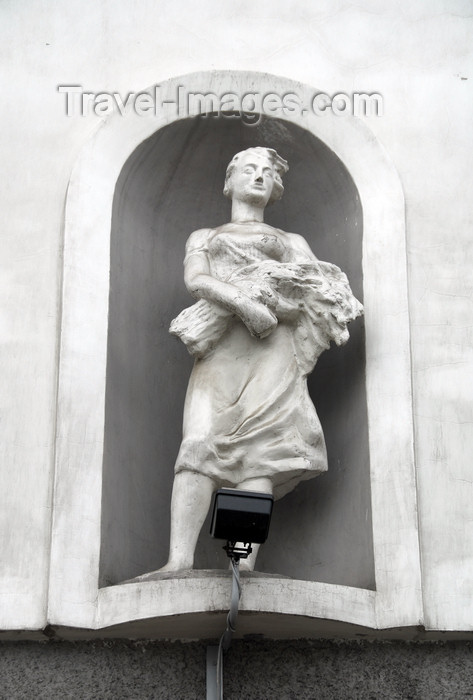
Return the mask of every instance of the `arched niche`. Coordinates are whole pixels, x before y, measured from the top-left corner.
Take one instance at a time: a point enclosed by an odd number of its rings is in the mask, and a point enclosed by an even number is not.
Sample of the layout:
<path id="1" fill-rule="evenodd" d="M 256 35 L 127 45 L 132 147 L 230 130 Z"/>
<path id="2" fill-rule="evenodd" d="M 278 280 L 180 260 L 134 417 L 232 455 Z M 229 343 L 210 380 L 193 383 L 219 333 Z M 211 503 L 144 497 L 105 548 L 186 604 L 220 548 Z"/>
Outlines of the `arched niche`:
<path id="1" fill-rule="evenodd" d="M 233 125 L 231 120 L 190 119 L 172 104 L 179 89 L 222 94 L 226 92 L 297 93 L 302 103 L 310 104 L 314 89 L 273 75 L 218 71 L 175 78 L 161 85 L 164 107 L 155 115 L 118 114 L 105 121 L 83 149 L 70 179 L 65 213 L 64 276 L 58 393 L 55 484 L 48 613 L 51 624 L 137 635 L 210 637 L 220 628 L 228 602 L 228 572 L 221 570 L 140 583 L 107 585 L 161 564 L 167 544 L 168 507 L 183 396 L 190 364 L 183 347 L 167 335 L 168 321 L 190 301 L 183 287 L 181 262 L 184 242 L 192 229 L 220 223 L 229 217 L 224 198 L 219 195 L 225 163 L 247 138 L 254 143 L 257 131 Z M 330 473 L 305 484 L 281 502 L 260 562 L 264 573 L 244 579 L 239 632 L 256 632 L 280 637 L 346 633 L 354 625 L 368 630 L 415 625 L 421 620 L 420 575 L 413 448 L 404 210 L 403 192 L 395 169 L 372 133 L 356 118 L 294 113 L 262 122 L 257 142 L 274 144 L 290 162 L 285 199 L 268 212 L 268 222 L 305 234 L 318 256 L 342 266 L 365 307 L 365 342 L 362 321 L 352 324 L 352 339 L 346 347 L 329 351 L 316 367 L 311 388 L 329 441 Z M 215 545 L 201 541 L 196 564 L 209 567 Z M 172 291 L 158 294 L 158 277 L 174 270 L 165 284 Z M 215 149 L 209 148 L 211 129 L 220 130 Z M 153 416 L 172 426 L 172 433 L 156 427 Z M 156 398 L 164 390 L 166 408 L 157 409 Z M 156 354 L 166 359 L 158 375 Z M 305 535 L 317 524 L 322 532 Z"/>
<path id="2" fill-rule="evenodd" d="M 102 504 L 101 581 L 114 584 L 159 567 L 167 561 L 169 533 L 169 511 L 174 461 L 180 444 L 183 402 L 192 361 L 182 344 L 168 334 L 169 322 L 193 301 L 184 287 L 182 263 L 187 236 L 195 229 L 217 225 L 229 219 L 230 202 L 221 194 L 226 166 L 234 153 L 256 144 L 275 148 L 290 163 L 283 199 L 268 209 L 266 220 L 279 228 L 304 234 L 319 259 L 336 262 L 348 275 L 357 298 L 363 299 L 362 260 L 363 211 L 354 181 L 340 159 L 319 139 L 305 129 L 280 119 L 262 118 L 256 126 L 249 126 L 236 117 L 214 116 L 187 118 L 165 126 L 141 144 L 125 163 L 116 184 L 112 214 L 104 460 Z M 370 479 L 365 380 L 365 344 L 363 319 L 359 319 L 350 326 L 351 340 L 342 350 L 335 347 L 322 355 L 308 385 L 321 419 L 328 448 L 329 472 L 313 482 L 305 482 L 275 506 L 269 541 L 261 550 L 257 570 L 263 572 L 364 588 L 374 588 Z M 225 568 L 227 564 L 221 543 L 211 540 L 207 522 L 199 539 L 195 567 L 203 569 Z"/>

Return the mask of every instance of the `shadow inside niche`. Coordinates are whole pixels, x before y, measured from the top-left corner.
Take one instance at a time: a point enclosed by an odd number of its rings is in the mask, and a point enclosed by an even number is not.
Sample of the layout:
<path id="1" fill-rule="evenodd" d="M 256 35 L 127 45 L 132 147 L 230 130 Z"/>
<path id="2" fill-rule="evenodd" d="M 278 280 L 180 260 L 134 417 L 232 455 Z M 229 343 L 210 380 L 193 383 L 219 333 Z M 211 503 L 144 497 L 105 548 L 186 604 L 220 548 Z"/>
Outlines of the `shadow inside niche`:
<path id="1" fill-rule="evenodd" d="M 274 147 L 289 163 L 284 198 L 267 209 L 266 223 L 303 235 L 319 259 L 337 264 L 347 275 L 355 295 L 362 301 L 362 211 L 356 186 L 344 165 L 324 143 L 304 129 L 282 120 L 263 118 L 258 126 L 247 126 L 235 118 L 199 117 L 175 122 L 157 131 L 137 148 L 125 164 L 116 185 L 111 231 L 111 261 L 100 577 L 102 586 L 158 569 L 166 561 L 169 541 L 169 515 L 174 463 L 181 439 L 183 404 L 192 361 L 183 344 L 167 332 L 171 320 L 193 301 L 184 287 L 182 265 L 186 239 L 195 229 L 217 226 L 230 219 L 230 203 L 222 194 L 226 166 L 236 152 L 255 145 Z M 258 571 L 364 588 L 374 588 L 363 318 L 351 323 L 349 344 L 324 352 L 309 380 L 309 389 L 323 427 L 328 450 L 329 472 L 316 479 L 301 484 L 290 494 L 276 503 L 269 538 L 261 549 L 257 567 Z M 208 522 L 204 525 L 196 550 L 196 568 L 226 568 L 228 564 L 220 542 L 210 539 Z"/>

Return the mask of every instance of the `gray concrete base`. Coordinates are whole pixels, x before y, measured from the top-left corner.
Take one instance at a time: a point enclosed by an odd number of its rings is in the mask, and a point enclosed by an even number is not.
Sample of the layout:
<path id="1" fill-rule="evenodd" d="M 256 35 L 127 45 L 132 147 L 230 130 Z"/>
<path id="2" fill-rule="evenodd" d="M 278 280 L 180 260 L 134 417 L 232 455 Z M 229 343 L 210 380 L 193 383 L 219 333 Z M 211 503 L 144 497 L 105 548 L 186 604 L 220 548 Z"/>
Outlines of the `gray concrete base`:
<path id="1" fill-rule="evenodd" d="M 224 697 L 228 700 L 236 699 L 266 700 L 270 699 L 321 700 L 457 700 L 473 696 L 473 643 L 466 641 L 436 642 L 272 641 L 252 639 L 234 641 L 224 660 Z M 206 643 L 137 642 L 110 640 L 86 642 L 5 642 L 0 645 L 0 700 L 33 700 L 76 699 L 87 700 L 158 699 L 200 700 L 205 697 Z"/>

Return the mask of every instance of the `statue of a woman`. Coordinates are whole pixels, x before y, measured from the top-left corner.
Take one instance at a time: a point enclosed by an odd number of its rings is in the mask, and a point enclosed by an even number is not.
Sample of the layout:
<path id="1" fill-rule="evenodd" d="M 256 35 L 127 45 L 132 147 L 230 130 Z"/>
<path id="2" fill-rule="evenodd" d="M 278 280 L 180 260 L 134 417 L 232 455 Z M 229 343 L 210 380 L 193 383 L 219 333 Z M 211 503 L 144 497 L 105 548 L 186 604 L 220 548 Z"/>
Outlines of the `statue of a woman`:
<path id="1" fill-rule="evenodd" d="M 285 232 L 263 223 L 263 213 L 267 204 L 280 198 L 283 193 L 282 175 L 288 170 L 287 164 L 273 149 L 257 147 L 236 154 L 227 168 L 224 192 L 232 201 L 231 222 L 215 228 L 195 231 L 188 239 L 184 264 L 186 286 L 197 302 L 178 316 L 171 324 L 171 332 L 181 338 L 195 359 L 185 402 L 182 441 L 176 463 L 171 509 L 171 538 L 169 560 L 161 572 L 192 568 L 197 538 L 209 508 L 213 492 L 221 486 L 272 493 L 277 499 L 292 490 L 300 481 L 312 478 L 327 470 L 326 451 L 322 429 L 308 393 L 306 378 L 313 368 L 319 355 L 333 341 L 340 345 L 348 340 L 347 323 L 359 315 L 362 307 L 352 294 L 345 275 L 336 266 L 318 261 L 301 235 Z M 241 568 L 253 569 L 257 551 L 255 544 L 253 553 Z"/>

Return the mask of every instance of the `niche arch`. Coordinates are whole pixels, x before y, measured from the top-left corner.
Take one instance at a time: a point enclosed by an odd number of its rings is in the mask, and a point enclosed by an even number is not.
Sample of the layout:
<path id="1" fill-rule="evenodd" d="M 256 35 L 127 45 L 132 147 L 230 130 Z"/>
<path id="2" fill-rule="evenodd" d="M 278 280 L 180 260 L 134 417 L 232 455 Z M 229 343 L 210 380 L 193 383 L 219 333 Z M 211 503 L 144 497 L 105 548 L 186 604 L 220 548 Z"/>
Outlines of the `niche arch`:
<path id="1" fill-rule="evenodd" d="M 209 610 L 226 610 L 225 576 L 219 573 L 119 585 L 122 580 L 159 566 L 165 550 L 175 435 L 168 445 L 163 435 L 157 440 L 153 420 L 142 420 L 147 408 L 157 417 L 173 422 L 174 431 L 187 379 L 178 376 L 185 362 L 191 370 L 185 349 L 167 337 L 167 322 L 190 301 L 182 288 L 182 247 L 191 230 L 222 222 L 222 173 L 214 163 L 226 163 L 237 149 L 233 144 L 249 138 L 250 144 L 274 145 L 290 163 L 284 200 L 269 211 L 267 220 L 287 230 L 296 230 L 307 237 L 319 258 L 341 265 L 365 305 L 366 342 L 362 322 L 351 326 L 355 339 L 339 351 L 342 365 L 337 365 L 332 351 L 321 358 L 313 376 L 315 382 L 323 361 L 335 375 L 354 351 L 344 382 L 357 378 L 347 393 L 356 397 L 348 420 L 352 435 L 337 459 L 349 475 L 342 475 L 329 455 L 333 483 L 324 487 L 325 474 L 279 502 L 287 524 L 291 509 L 303 514 L 303 526 L 308 529 L 312 523 L 307 493 L 344 494 L 338 505 L 345 504 L 339 539 L 326 499 L 321 498 L 320 539 L 304 550 L 313 558 L 325 544 L 324 562 L 300 565 L 302 557 L 297 552 L 285 571 L 275 567 L 270 542 L 262 553 L 262 570 L 268 575 L 246 580 L 243 608 L 277 618 L 283 635 L 290 619 L 296 619 L 303 634 L 317 633 L 320 618 L 374 628 L 418 624 L 421 610 L 412 439 L 403 197 L 397 173 L 370 133 L 357 119 L 295 115 L 285 120 L 263 119 L 260 127 L 240 126 L 225 118 L 176 117 L 169 108 L 157 117 L 115 116 L 105 122 L 84 150 L 70 180 L 66 216 L 57 443 L 50 604 L 50 623 L 99 629 L 141 620 L 153 633 L 180 636 L 169 620 L 178 614 L 193 618 L 204 636 L 209 636 Z M 180 84 L 196 91 L 296 91 L 307 102 L 313 92 L 310 88 L 276 77 L 252 73 L 206 72 L 168 81 L 163 87 L 171 97 Z M 329 203 L 337 192 L 345 197 L 322 218 L 325 234 L 311 241 L 310 223 L 317 224 L 317 209 L 304 209 L 308 191 L 294 186 L 299 174 L 316 161 L 326 180 L 314 187 L 311 205 Z M 154 347 L 177 361 L 164 363 L 167 382 L 161 386 L 175 387 L 157 412 L 152 398 L 160 389 L 156 375 L 148 382 Z M 169 226 L 181 240 L 179 246 L 161 246 L 157 255 L 157 237 L 150 234 L 154 216 L 161 216 L 159 226 Z M 179 274 L 171 276 L 172 293 L 155 298 L 152 274 L 177 269 Z M 159 478 L 149 481 L 149 468 L 141 468 L 153 455 L 162 454 L 167 484 Z M 169 171 L 155 191 L 149 177 L 159 160 Z M 339 216 L 342 245 L 331 247 L 328 233 Z M 359 450 L 356 472 L 347 470 L 350 440 Z M 207 157 L 211 128 L 220 134 L 213 161 Z M 201 543 L 196 565 L 206 566 L 211 559 L 208 548 Z M 363 247 L 355 247 L 344 261 L 342 251 L 356 240 L 363 227 Z M 326 431 L 323 411 L 335 413 L 330 401 L 323 408 L 315 397 L 322 422 Z M 358 487 L 356 498 L 342 491 L 347 482 Z M 159 533 L 161 551 L 150 549 L 154 534 Z M 277 574 L 290 575 L 293 579 L 289 597 L 285 580 Z M 183 187 L 183 174 L 201 172 Z M 127 420 L 136 419 L 127 441 Z M 153 519 L 153 505 L 160 502 L 159 517 Z M 271 535 L 285 534 L 277 522 Z M 142 450 L 142 463 L 137 471 L 136 454 Z M 183 226 L 183 212 L 191 212 L 191 219 Z M 129 247 L 123 249 L 115 243 L 121 237 Z M 123 320 L 132 332 L 123 334 Z M 346 553 L 349 563 L 338 567 Z M 331 416 L 334 435 L 339 427 Z M 139 259 L 135 269 L 128 262 Z"/>

